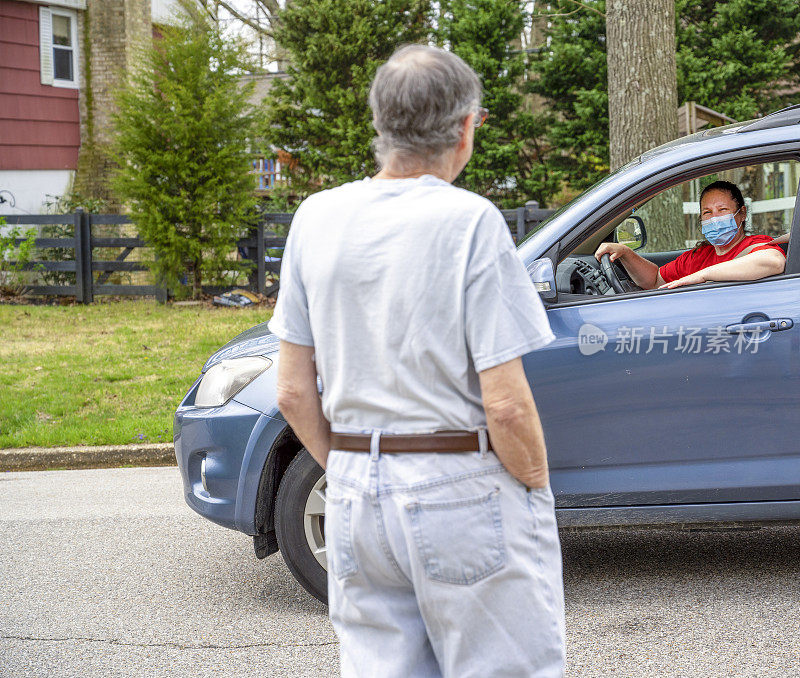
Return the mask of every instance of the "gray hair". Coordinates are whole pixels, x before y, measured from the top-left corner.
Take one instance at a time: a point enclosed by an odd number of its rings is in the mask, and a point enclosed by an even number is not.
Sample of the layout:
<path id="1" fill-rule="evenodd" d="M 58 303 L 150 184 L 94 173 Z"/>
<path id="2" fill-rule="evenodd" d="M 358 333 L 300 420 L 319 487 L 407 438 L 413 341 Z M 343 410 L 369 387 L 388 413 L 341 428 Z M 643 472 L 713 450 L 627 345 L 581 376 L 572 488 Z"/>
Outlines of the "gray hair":
<path id="1" fill-rule="evenodd" d="M 478 76 L 463 60 L 451 52 L 438 48 L 421 45 L 408 45 L 397 50 L 386 63 L 378 68 L 369 93 L 369 103 L 373 113 L 373 126 L 379 134 L 373 143 L 378 163 L 383 166 L 391 155 L 399 159 L 429 161 L 458 144 L 463 121 L 468 114 L 475 111 L 480 100 L 481 88 Z"/>

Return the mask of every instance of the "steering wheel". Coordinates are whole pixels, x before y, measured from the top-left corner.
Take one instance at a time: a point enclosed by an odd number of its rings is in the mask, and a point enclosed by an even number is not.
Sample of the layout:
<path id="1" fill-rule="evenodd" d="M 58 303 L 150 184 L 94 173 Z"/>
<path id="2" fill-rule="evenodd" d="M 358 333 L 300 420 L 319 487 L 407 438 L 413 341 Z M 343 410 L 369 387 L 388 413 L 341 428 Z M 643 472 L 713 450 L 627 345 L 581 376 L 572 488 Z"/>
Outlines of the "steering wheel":
<path id="1" fill-rule="evenodd" d="M 600 261 L 602 273 L 615 292 L 623 295 L 626 291 L 615 269 L 608 253 L 602 255 Z"/>

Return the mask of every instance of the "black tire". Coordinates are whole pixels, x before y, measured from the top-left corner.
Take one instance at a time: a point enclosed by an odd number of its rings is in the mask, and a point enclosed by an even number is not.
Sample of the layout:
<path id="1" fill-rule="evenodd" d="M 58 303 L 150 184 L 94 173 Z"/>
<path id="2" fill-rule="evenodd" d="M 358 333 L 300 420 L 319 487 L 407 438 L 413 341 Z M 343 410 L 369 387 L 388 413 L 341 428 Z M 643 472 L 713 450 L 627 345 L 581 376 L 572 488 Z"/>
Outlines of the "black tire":
<path id="1" fill-rule="evenodd" d="M 319 547 L 324 541 L 324 511 L 321 518 L 309 517 L 311 536 L 307 536 L 306 512 L 312 493 L 318 496 L 319 492 L 314 489 L 324 482 L 324 471 L 304 448 L 291 462 L 281 480 L 276 500 L 275 517 L 276 534 L 280 550 L 287 565 L 293 575 L 306 591 L 327 605 L 327 571 L 312 551 L 312 543 Z"/>

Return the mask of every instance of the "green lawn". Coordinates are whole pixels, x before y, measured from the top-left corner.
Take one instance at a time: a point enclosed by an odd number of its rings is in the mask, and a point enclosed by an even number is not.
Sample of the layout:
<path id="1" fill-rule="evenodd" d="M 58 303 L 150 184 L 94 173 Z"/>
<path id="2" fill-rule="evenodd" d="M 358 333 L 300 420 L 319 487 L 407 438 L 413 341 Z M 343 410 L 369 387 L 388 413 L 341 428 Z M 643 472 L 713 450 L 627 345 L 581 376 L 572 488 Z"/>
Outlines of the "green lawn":
<path id="1" fill-rule="evenodd" d="M 147 301 L 122 301 L 80 306 L 0 306 L 0 447 L 124 444 L 138 442 L 168 442 L 172 440 L 172 416 L 181 398 L 192 384 L 209 354 L 240 332 L 271 317 L 271 308 L 233 309 L 202 306 L 179 307 Z"/>

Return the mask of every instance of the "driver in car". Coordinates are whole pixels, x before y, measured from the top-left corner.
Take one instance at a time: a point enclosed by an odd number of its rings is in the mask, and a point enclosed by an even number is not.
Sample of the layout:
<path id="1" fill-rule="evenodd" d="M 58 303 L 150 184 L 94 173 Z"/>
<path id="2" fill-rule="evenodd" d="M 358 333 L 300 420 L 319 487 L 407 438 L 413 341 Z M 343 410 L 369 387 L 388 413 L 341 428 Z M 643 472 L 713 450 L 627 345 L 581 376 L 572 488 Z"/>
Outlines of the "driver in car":
<path id="1" fill-rule="evenodd" d="M 741 191 L 735 184 L 725 181 L 716 181 L 705 187 L 700 195 L 700 217 L 704 240 L 672 261 L 660 267 L 639 255 L 626 245 L 619 243 L 602 243 L 595 253 L 598 262 L 604 254 L 609 254 L 611 261 L 619 260 L 635 283 L 642 289 L 664 288 L 669 289 L 687 285 L 711 282 L 754 280 L 783 273 L 785 265 L 785 256 L 781 248 L 770 236 L 762 235 L 744 236 L 746 209 Z"/>

